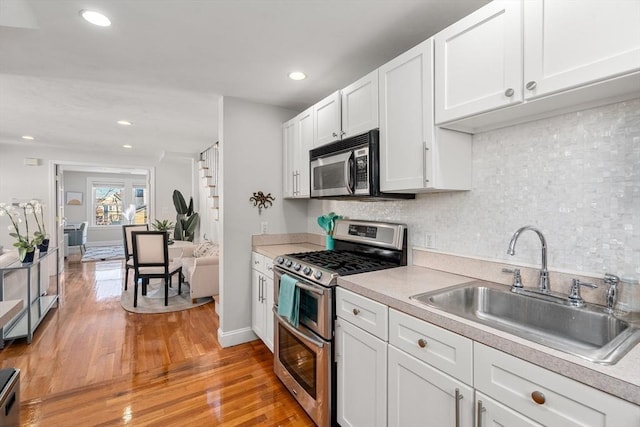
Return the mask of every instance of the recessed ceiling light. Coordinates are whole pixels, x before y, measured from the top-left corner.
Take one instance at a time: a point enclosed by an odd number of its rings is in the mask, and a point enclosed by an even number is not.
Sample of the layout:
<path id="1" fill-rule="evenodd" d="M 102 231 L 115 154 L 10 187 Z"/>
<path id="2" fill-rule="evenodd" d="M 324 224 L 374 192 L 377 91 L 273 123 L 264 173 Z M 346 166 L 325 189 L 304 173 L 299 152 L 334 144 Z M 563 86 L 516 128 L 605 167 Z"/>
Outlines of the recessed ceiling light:
<path id="1" fill-rule="evenodd" d="M 124 126 L 128 126 L 132 125 L 132 123 L 126 120 L 120 120 L 116 122 L 118 123 L 116 124 L 119 124 Z"/>
<path id="2" fill-rule="evenodd" d="M 95 11 L 87 10 L 80 10 L 80 14 L 84 19 L 92 24 L 103 27 L 107 27 L 111 25 L 111 22 L 108 17 L 107 17 L 101 13 Z"/>
<path id="3" fill-rule="evenodd" d="M 126 144 L 121 147 L 125 148 L 130 149 L 132 148 L 132 145 Z"/>
<path id="4" fill-rule="evenodd" d="M 302 80 L 306 78 L 307 77 L 305 73 L 299 71 L 289 72 L 289 78 L 293 80 Z"/>
<path id="5" fill-rule="evenodd" d="M 24 135 L 23 137 L 22 135 L 22 139 L 28 140 L 32 140 L 36 139 L 32 136 L 28 135 Z"/>

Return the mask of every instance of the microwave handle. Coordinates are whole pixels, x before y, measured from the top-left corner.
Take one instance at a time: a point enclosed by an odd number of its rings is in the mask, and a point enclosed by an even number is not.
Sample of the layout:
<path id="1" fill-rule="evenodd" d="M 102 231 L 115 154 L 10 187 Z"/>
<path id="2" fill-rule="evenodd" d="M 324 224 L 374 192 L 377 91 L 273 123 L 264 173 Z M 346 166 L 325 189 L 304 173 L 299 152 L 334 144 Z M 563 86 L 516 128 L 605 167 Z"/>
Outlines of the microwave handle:
<path id="1" fill-rule="evenodd" d="M 356 172 L 355 167 L 354 152 L 351 153 L 345 166 L 345 174 L 348 178 L 347 189 L 351 195 L 354 194 L 355 188 L 355 176 Z"/>

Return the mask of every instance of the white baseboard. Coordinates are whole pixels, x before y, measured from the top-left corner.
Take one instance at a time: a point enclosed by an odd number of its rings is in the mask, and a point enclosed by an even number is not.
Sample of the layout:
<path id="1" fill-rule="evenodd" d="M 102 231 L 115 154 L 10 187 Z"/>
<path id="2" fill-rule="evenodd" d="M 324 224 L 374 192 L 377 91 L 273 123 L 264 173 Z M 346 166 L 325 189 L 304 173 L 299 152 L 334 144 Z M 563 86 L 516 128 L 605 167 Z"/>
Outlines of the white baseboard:
<path id="1" fill-rule="evenodd" d="M 252 341 L 258 339 L 257 334 L 256 336 L 250 327 L 245 328 L 227 332 L 224 332 L 220 329 L 218 329 L 218 340 L 220 344 L 223 348 L 229 347 L 241 344 Z"/>

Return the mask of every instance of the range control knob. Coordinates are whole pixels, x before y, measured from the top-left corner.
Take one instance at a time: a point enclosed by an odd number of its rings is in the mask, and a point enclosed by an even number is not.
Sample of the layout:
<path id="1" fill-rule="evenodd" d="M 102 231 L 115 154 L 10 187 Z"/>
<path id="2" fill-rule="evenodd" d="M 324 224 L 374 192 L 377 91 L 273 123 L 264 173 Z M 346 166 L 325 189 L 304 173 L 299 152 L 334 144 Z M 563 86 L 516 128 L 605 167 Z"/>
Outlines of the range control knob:
<path id="1" fill-rule="evenodd" d="M 286 267 L 292 267 L 290 266 L 294 263 L 290 260 L 286 260 L 286 264 L 285 262 Z"/>
<path id="2" fill-rule="evenodd" d="M 314 277 L 318 280 L 320 280 L 322 276 L 322 272 L 318 270 L 314 273 Z"/>
<path id="3" fill-rule="evenodd" d="M 310 267 L 306 266 L 303 270 L 303 273 L 308 276 L 309 275 L 311 274 L 312 270 Z"/>
<path id="4" fill-rule="evenodd" d="M 295 263 L 293 266 L 294 270 L 299 271 L 301 269 L 301 265 L 299 263 Z"/>
<path id="5" fill-rule="evenodd" d="M 280 256 L 276 258 L 276 262 L 279 264 L 283 264 L 284 262 L 284 258 L 281 256 Z"/>

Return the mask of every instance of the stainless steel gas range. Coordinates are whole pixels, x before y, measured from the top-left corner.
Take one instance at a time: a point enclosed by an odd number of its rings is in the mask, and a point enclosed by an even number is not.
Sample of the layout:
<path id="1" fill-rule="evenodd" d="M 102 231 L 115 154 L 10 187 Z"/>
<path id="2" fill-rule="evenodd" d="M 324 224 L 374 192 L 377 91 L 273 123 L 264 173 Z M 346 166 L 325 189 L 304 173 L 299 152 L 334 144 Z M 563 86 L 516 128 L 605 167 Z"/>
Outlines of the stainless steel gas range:
<path id="1" fill-rule="evenodd" d="M 335 226 L 334 235 L 335 245 L 334 250 L 291 254 L 276 258 L 274 272 L 274 312 L 276 323 L 275 331 L 274 370 L 276 374 L 319 427 L 335 424 L 335 399 L 336 373 L 334 353 L 335 289 L 338 277 L 407 265 L 407 230 L 404 224 L 355 220 L 337 220 Z M 299 289 L 299 325 L 295 327 L 277 313 L 277 309 L 280 281 L 284 274 L 294 278 Z"/>

